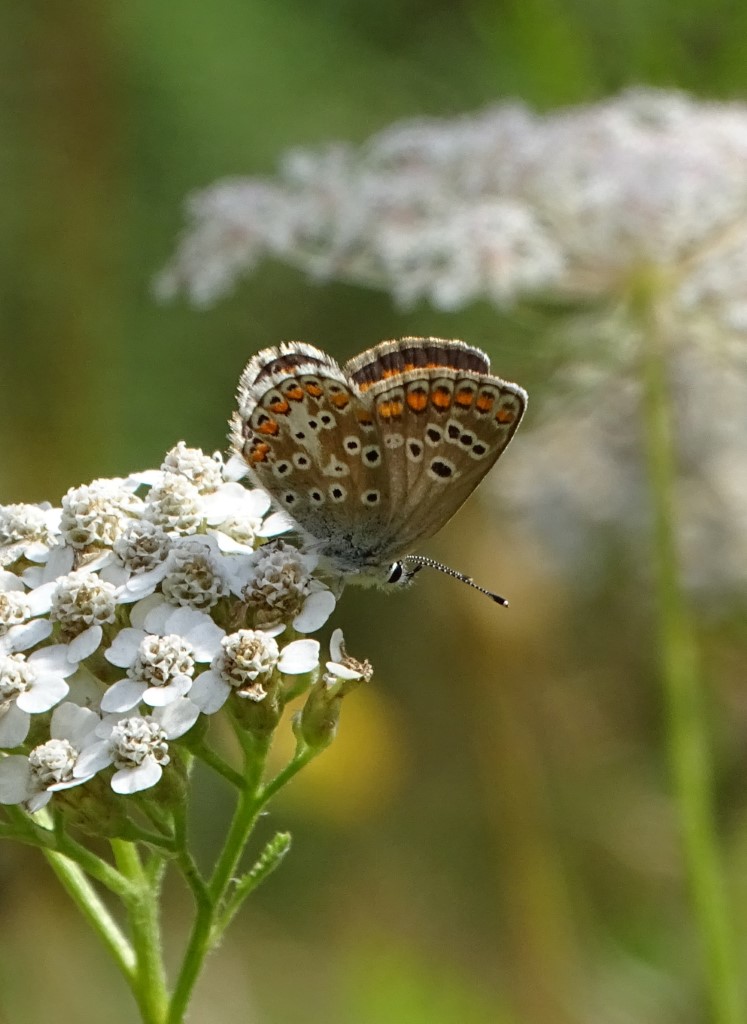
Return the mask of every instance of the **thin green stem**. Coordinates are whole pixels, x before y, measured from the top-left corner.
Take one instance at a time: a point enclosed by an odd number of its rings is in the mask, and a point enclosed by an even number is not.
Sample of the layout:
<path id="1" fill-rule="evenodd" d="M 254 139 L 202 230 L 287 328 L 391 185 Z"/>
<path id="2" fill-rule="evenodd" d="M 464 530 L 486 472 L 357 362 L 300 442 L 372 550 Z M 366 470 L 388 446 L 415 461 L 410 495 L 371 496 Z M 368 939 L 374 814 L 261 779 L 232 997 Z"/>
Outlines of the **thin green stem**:
<path id="1" fill-rule="evenodd" d="M 668 752 L 677 802 L 688 881 L 703 946 L 707 982 L 713 1024 L 743 1024 L 745 1017 L 741 980 L 716 836 L 712 769 L 701 688 L 699 659 L 694 625 L 684 596 L 676 544 L 676 462 L 671 403 L 666 374 L 666 332 L 655 305 L 655 297 L 645 288 L 638 297 L 636 312 L 644 333 L 642 367 L 645 440 L 654 529 L 654 575 L 658 601 L 660 665 L 667 707 Z"/>
<path id="2" fill-rule="evenodd" d="M 136 822 L 128 821 L 126 827 L 127 828 L 122 830 L 122 835 L 127 841 L 144 843 L 154 847 L 167 853 L 174 853 L 176 849 L 174 837 L 153 832 L 140 826 Z"/>
<path id="3" fill-rule="evenodd" d="M 230 896 L 226 901 L 223 911 L 215 922 L 212 931 L 212 939 L 214 943 L 218 942 L 245 900 L 265 879 L 278 868 L 291 847 L 291 836 L 287 832 L 277 834 L 268 842 L 254 866 L 236 884 Z"/>
<path id="4" fill-rule="evenodd" d="M 167 1024 L 182 1024 L 195 984 L 205 958 L 209 950 L 209 940 L 213 916 L 213 908 L 208 900 L 201 900 L 198 905 L 194 923 L 175 988 L 172 995 Z"/>
<path id="5" fill-rule="evenodd" d="M 133 949 L 91 885 L 80 866 L 64 856 L 49 850 L 44 850 L 44 855 L 56 875 L 77 906 L 101 939 L 130 986 L 135 985 L 136 957 Z"/>
<path id="6" fill-rule="evenodd" d="M 194 749 L 194 753 L 196 757 L 215 771 L 237 789 L 243 789 L 245 782 L 243 776 L 229 765 L 223 758 L 205 744 L 201 744 Z"/>
<path id="7" fill-rule="evenodd" d="M 174 812 L 175 837 L 177 853 L 176 863 L 193 894 L 197 908 L 208 900 L 208 892 L 206 883 L 196 863 L 189 850 L 186 811 L 184 805 L 180 805 Z"/>
<path id="8" fill-rule="evenodd" d="M 269 739 L 252 739 L 244 735 L 240 737 L 245 754 L 245 773 L 242 779 L 242 789 L 225 843 L 204 892 L 196 893 L 197 909 L 194 923 L 172 998 L 168 1018 L 168 1024 L 181 1024 L 196 981 L 205 959 L 214 944 L 213 926 L 249 836 L 261 810 L 262 802 L 258 795 L 269 746 Z"/>
<path id="9" fill-rule="evenodd" d="M 133 991 L 136 983 L 137 964 L 135 952 L 95 890 L 86 874 L 90 875 L 123 900 L 131 898 L 133 891 L 129 881 L 117 870 L 66 835 L 61 821 L 57 818 L 53 829 L 33 820 L 19 808 L 11 807 L 8 812 L 17 839 L 41 848 L 43 854 L 63 886 L 100 938 Z M 45 824 L 51 821 L 48 812 L 43 812 L 38 816 Z"/>
<path id="10" fill-rule="evenodd" d="M 159 894 L 165 864 L 158 854 L 153 854 L 146 870 L 143 866 L 134 843 L 122 840 L 112 840 L 111 844 L 118 868 L 131 882 L 133 894 L 126 902 L 137 966 L 133 989 L 145 1024 L 166 1024 L 168 1010 L 168 996 L 159 923 Z"/>
<path id="11" fill-rule="evenodd" d="M 58 836 L 58 851 L 81 865 L 84 871 L 101 883 L 121 899 L 127 899 L 131 894 L 131 888 L 127 879 L 107 862 L 67 835 Z"/>
<path id="12" fill-rule="evenodd" d="M 9 806 L 8 811 L 16 829 L 15 836 L 18 840 L 41 848 L 46 853 L 59 853 L 76 863 L 89 875 L 119 897 L 123 899 L 130 895 L 131 890 L 127 879 L 108 863 L 74 840 L 60 829 L 51 829 L 35 821 L 19 808 Z M 37 815 L 43 821 L 50 821 L 49 817 L 44 818 L 45 811 Z"/>
<path id="13" fill-rule="evenodd" d="M 300 749 L 292 760 L 265 786 L 261 790 L 259 796 L 261 806 L 263 806 L 324 748 L 317 748 L 306 746 Z"/>

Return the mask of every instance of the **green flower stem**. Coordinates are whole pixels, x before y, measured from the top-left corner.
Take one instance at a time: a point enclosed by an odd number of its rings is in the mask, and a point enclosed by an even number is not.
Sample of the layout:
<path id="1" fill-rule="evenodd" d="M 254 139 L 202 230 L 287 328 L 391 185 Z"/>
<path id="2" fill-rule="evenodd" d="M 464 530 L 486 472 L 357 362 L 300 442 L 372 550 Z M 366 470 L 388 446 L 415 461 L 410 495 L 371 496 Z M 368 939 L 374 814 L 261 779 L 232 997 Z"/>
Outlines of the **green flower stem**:
<path id="1" fill-rule="evenodd" d="M 742 1024 L 747 1019 L 743 1006 L 742 986 L 716 838 L 712 771 L 701 687 L 696 634 L 683 592 L 676 545 L 676 464 L 671 405 L 666 373 L 666 330 L 656 307 L 655 282 L 649 282 L 637 297 L 636 315 L 644 331 L 642 361 L 643 399 L 646 455 L 654 522 L 654 573 L 658 604 L 661 670 L 667 708 L 668 752 L 678 808 L 687 874 L 705 957 L 706 979 L 714 1024 Z"/>
<path id="2" fill-rule="evenodd" d="M 137 971 L 137 962 L 135 952 L 101 900 L 86 875 L 90 875 L 123 900 L 131 898 L 133 891 L 129 881 L 113 867 L 64 834 L 61 828 L 51 829 L 33 820 L 18 807 L 8 807 L 7 812 L 13 823 L 14 837 L 23 842 L 40 847 L 47 861 L 65 889 L 99 936 L 129 985 L 134 988 Z M 50 814 L 45 811 L 38 814 L 38 820 L 47 824 L 51 822 Z"/>
<path id="3" fill-rule="evenodd" d="M 214 751 L 205 744 L 201 744 L 195 747 L 193 754 L 220 775 L 236 788 L 241 790 L 245 784 L 244 777 L 227 763 Z"/>
<path id="4" fill-rule="evenodd" d="M 168 994 L 163 957 L 159 919 L 159 899 L 161 882 L 165 868 L 165 861 L 156 854 L 152 856 L 147 868 L 143 867 L 140 857 L 134 844 L 123 840 L 112 840 L 111 844 L 118 868 L 130 880 L 134 894 L 125 902 L 136 956 L 136 975 L 131 986 L 140 1009 L 144 1024 L 166 1024 L 168 1009 Z"/>
<path id="5" fill-rule="evenodd" d="M 126 899 L 130 897 L 132 891 L 128 879 L 104 860 L 65 834 L 58 836 L 57 843 L 58 851 L 78 863 L 85 872 L 102 884 L 121 899 Z"/>
<path id="6" fill-rule="evenodd" d="M 171 837 L 158 833 L 152 832 L 131 821 L 126 823 L 126 828 L 122 828 L 122 835 L 127 841 L 134 842 L 141 842 L 162 850 L 167 853 L 174 853 L 176 849 L 175 840 Z"/>
<path id="7" fill-rule="evenodd" d="M 212 933 L 213 942 L 218 942 L 247 897 L 279 866 L 291 847 L 291 838 L 290 833 L 285 832 L 276 834 L 267 844 L 254 866 L 236 883 L 230 897 L 225 904 L 224 910 L 213 926 Z"/>
<path id="8" fill-rule="evenodd" d="M 272 797 L 324 748 L 300 743 L 292 760 L 266 785 L 263 780 L 271 735 L 253 735 L 234 722 L 245 760 L 243 776 L 226 766 L 217 770 L 241 789 L 224 846 L 208 882 L 203 878 L 187 847 L 186 807 L 179 803 L 172 812 L 173 838 L 162 836 L 133 824 L 129 837 L 110 840 L 116 866 L 93 854 L 65 833 L 63 817 L 57 817 L 55 829 L 46 811 L 33 819 L 18 808 L 6 808 L 10 822 L 0 825 L 0 832 L 41 848 L 56 874 L 111 953 L 135 997 L 144 1024 L 183 1024 L 194 986 L 208 953 L 213 949 L 249 894 L 277 868 L 290 848 L 290 835 L 278 832 L 265 847 L 253 867 L 237 880 L 235 874 L 249 837 L 262 810 Z M 170 853 L 195 897 L 196 917 L 173 994 L 169 1001 L 159 922 L 159 894 Z M 86 874 L 121 898 L 127 913 L 131 936 L 130 944 L 101 901 Z M 135 843 L 147 844 L 151 851 L 144 863 Z"/>
<path id="9" fill-rule="evenodd" d="M 120 898 L 125 899 L 132 893 L 128 880 L 108 863 L 62 832 L 44 826 L 52 821 L 47 811 L 38 812 L 36 822 L 18 807 L 7 807 L 7 812 L 14 824 L 15 831 L 14 835 L 18 840 L 38 847 L 46 853 L 58 853 L 77 863 L 85 872 Z"/>
<path id="10" fill-rule="evenodd" d="M 136 957 L 133 949 L 91 885 L 80 866 L 67 857 L 49 850 L 44 850 L 44 855 L 52 869 L 83 915 L 89 922 L 111 954 L 114 961 L 131 987 L 136 983 Z"/>
<path id="11" fill-rule="evenodd" d="M 314 747 L 302 745 L 296 752 L 294 758 L 260 791 L 260 806 L 263 806 L 325 747 Z"/>
<path id="12" fill-rule="evenodd" d="M 236 727 L 245 753 L 245 773 L 242 780 L 242 789 L 223 849 L 217 860 L 213 873 L 203 893 L 193 889 L 197 902 L 196 917 L 172 998 L 167 1023 L 180 1024 L 183 1020 L 196 981 L 205 959 L 216 941 L 213 930 L 215 921 L 247 841 L 263 805 L 258 793 L 269 747 L 269 738 L 258 740 L 241 734 Z"/>
<path id="13" fill-rule="evenodd" d="M 197 865 L 189 850 L 187 827 L 186 807 L 181 805 L 175 809 L 174 816 L 175 837 L 177 853 L 176 862 L 195 899 L 196 907 L 207 901 L 208 897 L 207 886 Z"/>

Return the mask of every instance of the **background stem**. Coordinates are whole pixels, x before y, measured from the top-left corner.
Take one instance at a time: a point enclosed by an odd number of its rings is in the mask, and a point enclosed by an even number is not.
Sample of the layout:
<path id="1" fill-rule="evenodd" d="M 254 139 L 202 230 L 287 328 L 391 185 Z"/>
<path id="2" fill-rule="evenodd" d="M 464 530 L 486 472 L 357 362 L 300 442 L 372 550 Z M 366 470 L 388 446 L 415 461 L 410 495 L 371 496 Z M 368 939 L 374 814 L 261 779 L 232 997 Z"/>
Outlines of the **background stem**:
<path id="1" fill-rule="evenodd" d="M 668 753 L 679 818 L 688 883 L 703 948 L 706 978 L 713 1024 L 742 1024 L 745 1020 L 741 980 L 716 837 L 713 781 L 695 628 L 683 592 L 676 540 L 676 463 L 671 404 L 667 378 L 666 332 L 651 289 L 643 289 L 638 301 L 637 318 L 643 329 L 642 375 L 645 448 L 653 515 L 653 570 L 658 609 L 658 650 L 666 707 Z"/>

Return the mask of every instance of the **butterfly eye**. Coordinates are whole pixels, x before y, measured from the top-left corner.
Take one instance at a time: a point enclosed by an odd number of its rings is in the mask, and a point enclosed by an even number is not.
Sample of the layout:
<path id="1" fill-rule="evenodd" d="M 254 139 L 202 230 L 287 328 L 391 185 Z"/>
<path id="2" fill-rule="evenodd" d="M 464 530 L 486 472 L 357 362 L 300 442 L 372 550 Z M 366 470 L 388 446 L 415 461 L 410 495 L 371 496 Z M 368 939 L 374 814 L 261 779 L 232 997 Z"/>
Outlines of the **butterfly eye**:
<path id="1" fill-rule="evenodd" d="M 396 583 L 400 581 L 404 572 L 404 568 L 401 562 L 398 561 L 391 564 L 387 580 L 388 583 Z"/>
<path id="2" fill-rule="evenodd" d="M 421 566 L 416 556 L 406 556 L 406 558 L 393 563 L 390 566 L 386 582 L 404 587 L 409 585 L 420 570 Z M 408 568 L 405 563 L 412 557 L 413 559 L 413 569 Z"/>

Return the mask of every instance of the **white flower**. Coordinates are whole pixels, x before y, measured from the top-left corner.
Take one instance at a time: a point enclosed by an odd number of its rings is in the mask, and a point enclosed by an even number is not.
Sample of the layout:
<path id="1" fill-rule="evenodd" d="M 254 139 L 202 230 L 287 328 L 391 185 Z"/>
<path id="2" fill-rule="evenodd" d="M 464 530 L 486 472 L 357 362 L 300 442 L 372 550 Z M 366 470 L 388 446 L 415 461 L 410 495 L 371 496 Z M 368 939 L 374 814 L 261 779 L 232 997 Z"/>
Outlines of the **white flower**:
<path id="1" fill-rule="evenodd" d="M 96 479 L 90 484 L 70 489 L 63 498 L 60 530 L 66 544 L 77 550 L 91 548 L 110 548 L 123 531 L 131 517 L 139 515 L 143 507 L 142 501 L 133 492 L 133 487 L 120 479 Z"/>
<path id="2" fill-rule="evenodd" d="M 100 570 L 101 578 L 121 587 L 127 583 L 132 576 L 149 572 L 163 564 L 172 543 L 171 539 L 163 528 L 146 519 L 131 520 L 113 546 L 114 559 Z"/>
<path id="3" fill-rule="evenodd" d="M 186 698 L 179 698 L 166 706 L 155 709 L 152 715 L 144 716 L 134 715 L 124 718 L 110 717 L 102 722 L 96 731 L 104 738 L 83 750 L 73 774 L 89 777 L 112 763 L 116 769 L 111 780 L 111 788 L 118 794 L 132 794 L 151 787 L 160 780 L 164 767 L 169 764 L 168 741 L 186 733 L 194 724 L 199 714 L 199 709 Z"/>
<path id="4" fill-rule="evenodd" d="M 210 669 L 195 679 L 189 698 L 204 712 L 210 715 L 222 707 L 232 690 L 245 699 L 261 702 L 267 695 L 266 686 L 275 670 L 285 674 L 302 674 L 312 671 L 319 662 L 319 645 L 317 641 L 304 639 L 291 642 L 281 652 L 276 641 L 264 631 L 243 629 L 223 638 L 220 653 L 214 658 Z"/>
<path id="5" fill-rule="evenodd" d="M 202 509 L 205 520 L 208 525 L 208 534 L 214 537 L 221 551 L 227 553 L 245 553 L 253 551 L 257 537 L 267 536 L 263 519 L 271 504 L 269 496 L 260 489 L 248 489 L 239 483 L 230 481 L 223 484 L 211 494 L 204 497 L 202 501 Z"/>
<path id="6" fill-rule="evenodd" d="M 357 147 L 337 144 L 286 154 L 275 182 L 236 178 L 220 182 L 188 199 L 189 227 L 172 262 L 158 282 L 163 297 L 183 288 L 200 304 L 211 303 L 267 256 L 284 259 L 320 278 L 354 279 L 389 291 L 408 304 L 424 296 L 441 308 L 458 308 L 480 296 L 500 306 L 538 292 L 576 299 L 617 298 L 633 272 L 643 267 L 668 267 L 674 307 L 686 317 L 697 307 L 731 330 L 747 332 L 747 193 L 744 186 L 747 151 L 747 104 L 702 102 L 675 92 L 636 88 L 602 102 L 541 115 L 513 102 L 456 118 L 407 120 L 395 124 Z"/>
<path id="7" fill-rule="evenodd" d="M 86 570 L 78 570 L 63 577 L 58 581 L 51 595 L 50 621 L 60 623 L 61 637 L 69 646 L 69 659 L 74 662 L 82 661 L 97 650 L 103 638 L 103 625 L 113 623 L 116 617 L 117 591 L 113 584 L 100 579 L 97 575 Z"/>
<path id="8" fill-rule="evenodd" d="M 188 539 L 173 547 L 167 560 L 167 572 L 161 584 L 161 590 L 165 598 L 171 603 L 201 609 L 212 608 L 220 598 L 228 593 L 228 587 L 225 576 L 225 566 L 213 538 L 207 537 Z"/>
<path id="9" fill-rule="evenodd" d="M 223 466 L 221 454 L 216 453 L 212 456 L 208 456 L 200 449 L 187 447 L 185 441 L 181 441 L 166 454 L 161 469 L 164 473 L 173 473 L 183 476 L 193 484 L 201 494 L 210 493 L 218 489 L 223 481 L 222 470 Z"/>
<path id="10" fill-rule="evenodd" d="M 147 636 L 141 641 L 134 663 L 127 669 L 127 678 L 111 685 L 101 700 L 101 707 L 104 712 L 122 712 L 130 710 L 142 701 L 152 706 L 164 706 L 179 697 L 186 695 L 191 686 L 195 662 L 191 645 L 177 634 L 170 634 L 163 637 Z"/>
<path id="11" fill-rule="evenodd" d="M 196 534 L 203 520 L 200 498 L 200 490 L 186 477 L 176 472 L 164 472 L 160 482 L 152 487 L 147 497 L 143 517 L 169 533 L 184 536 Z"/>
<path id="12" fill-rule="evenodd" d="M 373 672 L 372 666 L 368 661 L 360 662 L 349 656 L 346 652 L 342 630 L 338 628 L 334 631 L 330 640 L 330 656 L 331 660 L 326 662 L 327 672 L 323 675 L 323 680 L 329 690 L 343 689 L 346 683 L 361 681 L 369 681 Z"/>
<path id="13" fill-rule="evenodd" d="M 35 590 L 47 584 L 52 583 L 72 571 L 76 557 L 75 549 L 69 545 L 61 543 L 51 547 L 43 564 L 30 566 L 23 571 L 22 576 L 25 585 L 30 589 Z M 87 562 L 87 571 L 94 571 L 97 565 L 102 564 L 107 560 L 110 554 L 108 551 L 104 551 L 98 556 L 94 556 L 93 563 Z"/>
<path id="14" fill-rule="evenodd" d="M 127 678 L 112 684 L 101 699 L 102 710 L 106 712 L 127 712 L 143 701 L 152 706 L 164 706 L 187 694 L 191 688 L 195 664 L 210 662 L 219 649 L 224 632 L 206 613 L 190 608 L 175 609 L 172 605 L 158 604 L 144 615 L 144 628 L 126 628 L 120 631 L 105 655 L 109 662 L 127 670 Z"/>
<path id="15" fill-rule="evenodd" d="M 66 679 L 75 672 L 77 665 L 69 662 L 65 645 L 54 645 L 37 650 L 28 656 L 18 653 L 8 655 L 0 653 L 0 747 L 15 747 L 24 741 L 30 728 L 30 715 L 47 711 L 56 705 L 67 695 L 69 688 Z"/>
<path id="16" fill-rule="evenodd" d="M 32 814 L 46 805 L 54 793 L 83 783 L 92 777 L 93 773 L 74 775 L 81 751 L 98 739 L 95 732 L 101 720 L 95 712 L 67 701 L 59 706 L 52 713 L 50 725 L 50 740 L 34 748 L 28 756 L 13 755 L 0 759 L 0 803 L 9 804 L 23 803 Z"/>
<path id="17" fill-rule="evenodd" d="M 28 650 L 47 638 L 52 633 L 52 624 L 46 619 L 32 617 L 43 614 L 46 609 L 44 601 L 40 607 L 33 594 L 27 595 L 21 580 L 10 573 L 0 572 L 0 653 L 8 654 L 18 651 Z"/>
<path id="18" fill-rule="evenodd" d="M 214 537 L 200 536 L 174 538 L 166 559 L 153 569 L 132 577 L 124 585 L 121 596 L 122 601 L 138 601 L 152 595 L 160 585 L 163 600 L 175 605 L 184 605 L 199 609 L 209 609 L 228 593 L 227 578 L 229 567 Z"/>
<path id="19" fill-rule="evenodd" d="M 61 510 L 44 503 L 39 505 L 27 504 L 15 504 L 0 506 L 0 566 L 8 565 L 23 557 L 33 562 L 45 562 L 49 554 L 50 548 L 55 544 L 59 529 Z"/>
<path id="20" fill-rule="evenodd" d="M 260 628 L 281 631 L 290 623 L 297 632 L 308 633 L 316 631 L 327 621 L 335 606 L 335 598 L 331 591 L 311 575 L 317 563 L 316 555 L 302 553 L 292 546 L 280 541 L 261 549 L 237 567 L 231 582 L 231 589 L 246 602 L 249 609 L 254 613 L 255 625 Z"/>

